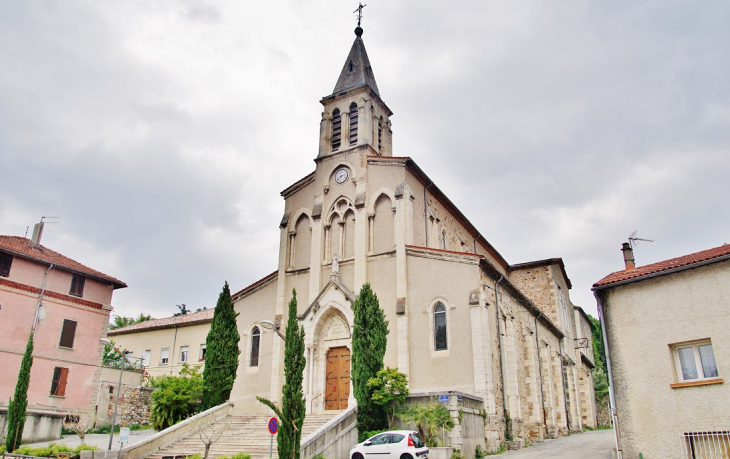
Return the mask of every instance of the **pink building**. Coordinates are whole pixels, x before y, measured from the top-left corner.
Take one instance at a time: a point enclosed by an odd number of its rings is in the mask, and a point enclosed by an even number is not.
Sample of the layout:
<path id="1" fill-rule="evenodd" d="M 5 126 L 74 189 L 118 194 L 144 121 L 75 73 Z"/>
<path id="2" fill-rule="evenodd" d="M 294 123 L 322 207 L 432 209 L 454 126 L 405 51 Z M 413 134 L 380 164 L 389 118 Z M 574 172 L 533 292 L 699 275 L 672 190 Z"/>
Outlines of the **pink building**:
<path id="1" fill-rule="evenodd" d="M 6 406 L 14 391 L 23 354 L 37 314 L 34 355 L 28 394 L 28 412 L 55 412 L 77 414 L 93 413 L 97 404 L 100 369 L 103 347 L 98 340 L 106 335 L 113 291 L 127 286 L 124 282 L 83 265 L 26 238 L 11 236 L 0 236 L 0 370 L 0 418 L 4 417 Z"/>

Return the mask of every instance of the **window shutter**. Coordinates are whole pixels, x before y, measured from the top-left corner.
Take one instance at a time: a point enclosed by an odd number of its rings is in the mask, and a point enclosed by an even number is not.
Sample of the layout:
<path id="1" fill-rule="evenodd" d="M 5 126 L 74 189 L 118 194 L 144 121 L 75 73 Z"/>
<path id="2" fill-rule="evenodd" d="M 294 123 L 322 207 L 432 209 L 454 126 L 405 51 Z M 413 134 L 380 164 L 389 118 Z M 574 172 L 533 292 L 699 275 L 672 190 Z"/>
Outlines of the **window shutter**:
<path id="1" fill-rule="evenodd" d="M 71 288 L 69 293 L 75 296 L 79 296 L 79 297 L 83 296 L 83 293 L 85 281 L 85 277 L 77 274 L 73 274 L 72 279 Z"/>
<path id="2" fill-rule="evenodd" d="M 64 320 L 62 329 L 61 338 L 59 344 L 60 347 L 73 348 L 75 333 L 77 322 L 69 320 Z"/>
<path id="3" fill-rule="evenodd" d="M 349 145 L 352 146 L 356 145 L 357 141 L 358 132 L 358 109 L 356 104 L 352 103 L 350 107 L 349 116 L 350 122 L 349 141 Z"/>
<path id="4" fill-rule="evenodd" d="M 68 368 L 60 368 L 61 372 L 60 373 L 60 380 L 59 380 L 57 393 L 56 395 L 60 396 L 64 396 L 67 383 L 68 373 Z"/>
<path id="5" fill-rule="evenodd" d="M 13 260 L 13 256 L 8 254 L 0 254 L 0 276 L 8 277 Z"/>
<path id="6" fill-rule="evenodd" d="M 335 109 L 333 113 L 332 126 L 332 151 L 336 151 L 340 148 L 341 140 L 341 117 L 339 109 Z"/>
<path id="7" fill-rule="evenodd" d="M 54 370 L 50 395 L 57 395 L 60 378 L 61 371 L 62 369 L 58 367 L 55 367 Z"/>

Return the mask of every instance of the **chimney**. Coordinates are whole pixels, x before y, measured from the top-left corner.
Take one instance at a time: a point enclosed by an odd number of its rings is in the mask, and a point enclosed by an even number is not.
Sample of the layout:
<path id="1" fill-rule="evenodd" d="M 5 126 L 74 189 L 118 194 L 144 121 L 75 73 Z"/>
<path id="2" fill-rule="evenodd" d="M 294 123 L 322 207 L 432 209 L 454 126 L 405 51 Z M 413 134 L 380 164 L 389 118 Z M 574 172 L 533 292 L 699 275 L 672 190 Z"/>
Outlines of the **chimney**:
<path id="1" fill-rule="evenodd" d="M 635 261 L 630 243 L 626 242 L 622 244 L 622 249 L 625 265 L 625 269 L 635 269 Z"/>
<path id="2" fill-rule="evenodd" d="M 31 242 L 34 246 L 36 246 L 40 245 L 40 241 L 42 236 L 44 225 L 43 221 L 39 223 L 35 224 Z"/>

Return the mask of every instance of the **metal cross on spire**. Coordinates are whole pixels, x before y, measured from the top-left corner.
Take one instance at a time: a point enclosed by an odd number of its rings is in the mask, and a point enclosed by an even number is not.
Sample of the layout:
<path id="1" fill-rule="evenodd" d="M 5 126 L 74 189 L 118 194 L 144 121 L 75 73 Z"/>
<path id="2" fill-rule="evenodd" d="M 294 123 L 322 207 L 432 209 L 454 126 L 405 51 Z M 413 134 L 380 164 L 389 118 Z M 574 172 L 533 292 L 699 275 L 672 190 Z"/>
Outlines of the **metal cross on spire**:
<path id="1" fill-rule="evenodd" d="M 362 14 L 362 10 L 366 5 L 361 4 L 363 3 L 359 3 L 359 7 L 354 11 L 352 12 L 358 14 L 358 26 L 359 28 L 361 24 Z"/>

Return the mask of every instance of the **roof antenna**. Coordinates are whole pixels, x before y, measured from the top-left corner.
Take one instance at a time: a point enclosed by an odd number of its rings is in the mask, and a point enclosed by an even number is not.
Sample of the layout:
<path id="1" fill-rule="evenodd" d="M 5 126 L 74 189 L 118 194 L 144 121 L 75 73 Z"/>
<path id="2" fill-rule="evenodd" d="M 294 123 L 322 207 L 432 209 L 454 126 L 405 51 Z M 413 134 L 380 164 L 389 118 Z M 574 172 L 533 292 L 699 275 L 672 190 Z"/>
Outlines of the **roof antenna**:
<path id="1" fill-rule="evenodd" d="M 638 230 L 636 230 L 630 234 L 629 238 L 628 238 L 631 249 L 639 245 L 639 241 L 648 242 L 654 242 L 654 240 L 640 238 L 636 237 Z"/>
<path id="2" fill-rule="evenodd" d="M 52 221 L 46 222 L 43 220 L 50 219 L 60 219 L 60 217 L 42 216 L 41 221 L 34 226 L 34 231 L 32 237 L 31 242 L 33 246 L 39 246 L 41 239 L 45 223 L 60 223 L 56 221 Z M 27 238 L 27 231 L 26 236 Z"/>

